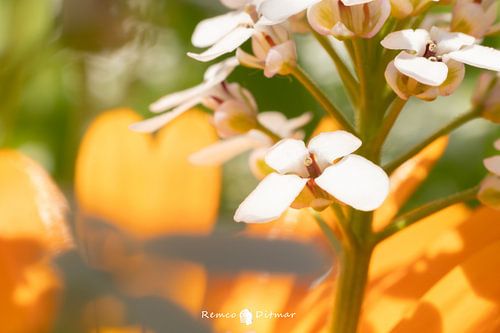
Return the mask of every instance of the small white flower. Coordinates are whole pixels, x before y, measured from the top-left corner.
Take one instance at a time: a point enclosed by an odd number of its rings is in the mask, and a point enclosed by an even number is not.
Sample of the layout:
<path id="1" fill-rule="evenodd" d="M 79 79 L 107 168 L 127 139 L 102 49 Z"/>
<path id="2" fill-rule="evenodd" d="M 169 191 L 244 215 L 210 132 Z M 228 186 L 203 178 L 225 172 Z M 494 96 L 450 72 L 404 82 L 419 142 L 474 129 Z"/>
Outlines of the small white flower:
<path id="1" fill-rule="evenodd" d="M 246 52 L 238 48 L 236 55 L 241 65 L 252 68 L 263 69 L 266 77 L 270 78 L 277 74 L 286 75 L 290 74 L 290 69 L 296 66 L 297 55 L 295 42 L 290 37 L 289 31 L 281 25 L 260 28 L 252 37 L 252 45 L 253 55 Z"/>
<path id="2" fill-rule="evenodd" d="M 259 9 L 263 16 L 271 21 L 276 22 L 282 22 L 295 15 L 301 12 L 310 8 L 314 5 L 322 1 L 323 0 L 267 0 L 262 3 Z M 358 5 L 370 2 L 374 0 L 339 0 L 346 6 L 351 6 Z"/>
<path id="3" fill-rule="evenodd" d="M 236 135 L 213 144 L 197 152 L 190 156 L 190 161 L 195 164 L 202 165 L 220 165 L 226 162 L 240 154 L 247 151 L 252 150 L 250 158 L 250 168 L 257 178 L 262 178 L 262 173 L 258 165 L 267 151 L 274 144 L 274 140 L 259 130 L 254 129 L 240 135 Z M 288 119 L 281 113 L 277 112 L 262 112 L 257 115 L 257 119 L 259 123 L 273 133 L 282 138 L 299 137 L 304 135 L 298 130 L 310 121 L 312 116 L 311 113 L 305 113 L 299 117 Z"/>
<path id="4" fill-rule="evenodd" d="M 359 210 L 370 211 L 379 207 L 388 195 L 389 189 L 389 179 L 386 173 L 378 166 L 363 157 L 353 154 L 361 145 L 361 141 L 353 135 L 345 131 L 324 132 L 312 139 L 306 147 L 303 141 L 292 139 L 285 139 L 276 144 L 267 154 L 265 158 L 266 163 L 275 171 L 262 180 L 257 187 L 241 204 L 235 214 L 234 218 L 237 222 L 260 223 L 268 222 L 278 218 L 296 199 L 306 188 L 320 200 L 328 201 L 334 198 Z"/>
<path id="5" fill-rule="evenodd" d="M 197 86 L 178 92 L 164 96 L 150 106 L 150 110 L 156 113 L 168 111 L 160 115 L 131 125 L 131 129 L 138 132 L 154 132 L 174 119 L 195 106 L 203 102 L 208 98 L 212 96 L 217 96 L 224 93 L 221 89 L 221 85 L 232 72 L 239 64 L 236 58 L 232 57 L 222 62 L 210 66 L 205 73 L 203 82 Z"/>
<path id="6" fill-rule="evenodd" d="M 431 86 L 440 86 L 447 78 L 448 74 L 448 70 L 447 62 L 451 60 L 478 67 L 496 71 L 500 71 L 500 51 L 487 47 L 475 45 L 476 41 L 474 37 L 461 33 L 451 33 L 439 28 L 434 27 L 429 31 L 422 29 L 411 30 L 410 29 L 394 32 L 385 37 L 381 43 L 386 49 L 403 50 L 394 60 L 394 65 L 398 71 L 407 76 L 412 78 L 421 83 Z"/>
<path id="7" fill-rule="evenodd" d="M 199 61 L 208 62 L 224 54 L 232 52 L 247 41 L 261 27 L 274 24 L 275 23 L 261 17 L 259 11 L 259 7 L 263 0 L 226 0 L 222 2 L 230 8 L 235 10 L 222 15 L 201 21 L 196 27 L 192 37 L 192 44 L 196 47 L 203 48 L 210 47 L 202 53 L 198 53 L 188 52 L 189 56 Z"/>

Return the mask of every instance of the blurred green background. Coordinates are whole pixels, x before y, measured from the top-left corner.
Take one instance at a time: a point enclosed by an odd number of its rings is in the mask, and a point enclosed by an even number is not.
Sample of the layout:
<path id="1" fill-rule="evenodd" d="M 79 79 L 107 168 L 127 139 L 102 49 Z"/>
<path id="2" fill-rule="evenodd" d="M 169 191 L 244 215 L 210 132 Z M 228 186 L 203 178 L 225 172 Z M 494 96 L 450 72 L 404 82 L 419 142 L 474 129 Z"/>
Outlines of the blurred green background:
<path id="1" fill-rule="evenodd" d="M 199 82 L 207 64 L 199 63 L 185 56 L 186 52 L 193 49 L 190 45 L 190 36 L 198 20 L 224 12 L 224 8 L 214 0 L 0 0 L 0 141 L 2 146 L 19 149 L 43 164 L 67 192 L 71 193 L 75 157 L 80 139 L 90 120 L 104 110 L 117 107 L 130 107 L 143 114 L 148 115 L 148 105 L 163 94 L 188 87 Z M 492 143 L 500 134 L 500 130 L 487 122 L 478 120 L 455 132 L 447 153 L 424 186 L 415 196 L 410 206 L 477 183 L 485 174 L 481 161 L 483 156 L 493 153 Z M 411 146 L 456 115 L 468 109 L 470 96 L 479 71 L 468 67 L 466 81 L 453 96 L 430 103 L 412 101 L 395 128 L 386 147 L 386 159 L 393 157 Z M 257 98 L 261 111 L 278 110 L 290 117 L 310 110 L 315 112 L 315 119 L 306 129 L 310 132 L 322 115 L 321 110 L 302 88 L 288 78 L 265 79 L 261 72 L 240 68 L 229 79 L 241 83 L 250 89 Z M 308 37 L 299 36 L 300 62 L 321 84 L 335 102 L 349 112 L 349 106 L 330 61 L 315 42 Z M 222 214 L 229 216 L 235 207 L 254 185 L 255 181 L 247 170 L 245 156 L 226 164 Z M 488 39 L 485 43 L 495 46 L 500 44 L 498 40 Z"/>

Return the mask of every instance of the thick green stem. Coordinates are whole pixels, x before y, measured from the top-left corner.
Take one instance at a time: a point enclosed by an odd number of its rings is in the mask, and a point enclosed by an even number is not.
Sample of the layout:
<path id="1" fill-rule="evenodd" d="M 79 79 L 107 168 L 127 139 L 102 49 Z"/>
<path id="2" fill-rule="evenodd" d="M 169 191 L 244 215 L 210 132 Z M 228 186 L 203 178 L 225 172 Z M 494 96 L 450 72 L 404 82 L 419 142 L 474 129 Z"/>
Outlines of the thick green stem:
<path id="1" fill-rule="evenodd" d="M 480 116 L 482 110 L 476 108 L 460 116 L 450 123 L 443 127 L 438 130 L 426 139 L 411 149 L 406 153 L 400 157 L 395 160 L 384 166 L 385 171 L 388 173 L 392 173 L 395 169 L 408 160 L 414 156 L 426 147 L 431 143 L 440 137 L 446 135 L 468 122 Z"/>
<path id="2" fill-rule="evenodd" d="M 331 116 L 346 130 L 355 133 L 354 129 L 344 116 L 339 110 L 328 98 L 321 90 L 305 72 L 298 66 L 291 69 L 291 73 L 310 93 L 317 101 L 327 113 Z"/>
<path id="3" fill-rule="evenodd" d="M 375 243 L 378 243 L 405 228 L 441 210 L 454 204 L 467 201 L 476 198 L 477 194 L 479 190 L 479 186 L 474 187 L 441 199 L 431 202 L 415 209 L 394 219 L 394 221 L 383 230 L 376 234 L 374 238 Z"/>
<path id="4" fill-rule="evenodd" d="M 355 247 L 345 250 L 340 259 L 340 268 L 336 288 L 335 302 L 332 317 L 332 323 L 331 332 L 338 333 L 356 333 L 363 302 L 369 267 L 372 252 L 372 248 Z"/>
<path id="5" fill-rule="evenodd" d="M 313 34 L 317 40 L 328 54 L 334 63 L 341 79 L 343 82 L 349 96 L 349 97 L 354 104 L 356 101 L 357 93 L 359 89 L 359 84 L 351 73 L 349 69 L 344 62 L 340 57 L 336 51 L 327 37 L 316 32 L 317 31 L 312 30 Z"/>

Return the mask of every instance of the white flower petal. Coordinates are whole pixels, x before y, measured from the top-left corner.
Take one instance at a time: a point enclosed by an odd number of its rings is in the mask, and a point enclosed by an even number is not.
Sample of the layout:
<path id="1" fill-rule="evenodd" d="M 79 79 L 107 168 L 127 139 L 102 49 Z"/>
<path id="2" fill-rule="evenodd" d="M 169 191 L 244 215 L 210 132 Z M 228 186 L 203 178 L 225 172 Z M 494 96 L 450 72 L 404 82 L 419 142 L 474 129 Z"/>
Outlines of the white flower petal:
<path id="1" fill-rule="evenodd" d="M 337 159 L 349 155 L 358 149 L 362 144 L 360 139 L 348 132 L 340 130 L 338 131 L 321 133 L 310 140 L 308 147 L 309 151 L 315 155 L 316 160 L 322 170 L 332 163 Z"/>
<path id="2" fill-rule="evenodd" d="M 458 32 L 449 32 L 445 30 L 436 27 L 432 27 L 430 33 L 431 39 L 436 43 L 437 47 L 436 51 L 438 55 L 441 55 L 456 51 L 465 46 L 473 45 L 475 42 L 475 37 L 471 36 Z"/>
<path id="3" fill-rule="evenodd" d="M 342 3 L 346 6 L 351 6 L 358 5 L 371 2 L 374 0 L 341 0 Z"/>
<path id="4" fill-rule="evenodd" d="M 425 51 L 426 45 L 430 38 L 429 34 L 426 30 L 422 29 L 418 29 L 414 30 L 410 29 L 398 31 L 388 34 L 381 42 L 382 46 L 388 49 L 399 50 L 410 50 L 414 51 L 419 55 L 423 55 Z"/>
<path id="5" fill-rule="evenodd" d="M 447 55 L 450 58 L 463 63 L 473 66 L 477 67 L 491 70 L 496 71 L 500 71 L 500 51 L 495 49 L 478 45 L 474 45 L 462 49 L 458 51 L 452 52 Z"/>
<path id="6" fill-rule="evenodd" d="M 191 109 L 195 106 L 200 103 L 200 99 L 194 99 L 187 103 L 181 105 L 171 111 L 165 113 L 136 123 L 129 126 L 132 131 L 143 133 L 151 133 L 156 131 L 178 117 L 185 112 Z"/>
<path id="7" fill-rule="evenodd" d="M 270 20 L 274 22 L 281 22 L 296 14 L 321 1 L 322 0 L 268 0 L 263 2 L 259 9 L 263 16 Z"/>
<path id="8" fill-rule="evenodd" d="M 225 80 L 234 70 L 239 64 L 238 58 L 234 57 L 230 57 L 218 63 L 212 65 L 208 67 L 204 74 L 204 81 L 215 81 L 219 83 Z"/>
<path id="9" fill-rule="evenodd" d="M 155 102 L 150 105 L 150 111 L 157 113 L 165 111 L 182 104 L 188 102 L 193 99 L 197 98 L 198 99 L 204 97 L 208 91 L 210 91 L 214 86 L 214 84 L 205 82 L 204 83 L 188 89 L 182 91 L 167 95 L 161 98 Z"/>
<path id="10" fill-rule="evenodd" d="M 323 172 L 321 176 L 315 179 L 317 185 L 337 199 L 359 210 L 366 211 L 371 211 L 377 209 L 385 200 L 389 192 L 389 179 L 386 173 L 381 168 L 370 161 L 358 155 L 349 155 L 338 163 L 329 167 Z"/>
<path id="11" fill-rule="evenodd" d="M 500 139 L 498 140 L 496 140 L 494 144 L 495 149 L 499 150 L 500 152 Z"/>
<path id="12" fill-rule="evenodd" d="M 249 135 L 242 135 L 220 141 L 202 149 L 188 157 L 191 163 L 199 165 L 220 165 L 226 162 L 240 154 L 251 149 L 254 149 L 263 146 L 263 142 Z"/>
<path id="13" fill-rule="evenodd" d="M 303 141 L 294 139 L 283 139 L 271 148 L 265 158 L 265 162 L 272 168 L 281 174 L 286 174 L 291 173 L 299 175 L 303 177 L 308 177 L 308 173 L 305 164 L 305 159 L 309 156 L 309 152 L 306 147 Z"/>
<path id="14" fill-rule="evenodd" d="M 295 175 L 283 175 L 272 173 L 262 180 L 255 189 L 239 206 L 234 216 L 234 220 L 238 222 L 257 223 L 262 223 L 271 221 L 280 217 L 283 213 L 292 203 L 302 190 L 308 181 Z"/>
<path id="15" fill-rule="evenodd" d="M 423 57 L 415 56 L 403 51 L 395 58 L 394 63 L 395 67 L 402 73 L 424 84 L 432 86 L 439 86 L 446 80 L 448 73 L 448 66 L 443 62 L 431 61 Z"/>
<path id="16" fill-rule="evenodd" d="M 306 112 L 299 116 L 288 120 L 285 126 L 290 135 L 290 137 L 293 133 L 293 132 L 299 129 L 307 124 L 312 120 L 313 114 L 310 112 Z"/>
<path id="17" fill-rule="evenodd" d="M 220 0 L 222 4 L 229 8 L 234 9 L 238 9 L 242 8 L 247 4 L 251 3 L 253 1 L 249 0 Z"/>
<path id="18" fill-rule="evenodd" d="M 234 11 L 226 14 L 203 20 L 196 27 L 193 33 L 191 41 L 194 46 L 201 48 L 212 46 L 228 34 L 235 30 L 238 26 L 246 24 L 252 24 L 252 19 L 246 12 Z"/>
<path id="19" fill-rule="evenodd" d="M 238 27 L 225 36 L 210 48 L 200 54 L 189 52 L 187 55 L 199 61 L 206 62 L 210 61 L 222 55 L 233 51 L 244 43 L 253 35 L 254 29 L 245 27 Z"/>
<path id="20" fill-rule="evenodd" d="M 484 165 L 488 171 L 498 176 L 500 176 L 500 155 L 496 156 L 495 156 L 488 158 L 487 157 L 484 161 Z"/>

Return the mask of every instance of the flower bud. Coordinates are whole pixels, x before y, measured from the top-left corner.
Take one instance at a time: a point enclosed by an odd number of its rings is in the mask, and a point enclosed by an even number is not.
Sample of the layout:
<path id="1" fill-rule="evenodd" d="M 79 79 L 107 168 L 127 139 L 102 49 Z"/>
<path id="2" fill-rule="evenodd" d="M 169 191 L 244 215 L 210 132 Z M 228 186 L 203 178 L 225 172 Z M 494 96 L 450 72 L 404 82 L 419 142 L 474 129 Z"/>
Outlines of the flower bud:
<path id="1" fill-rule="evenodd" d="M 482 110 L 482 117 L 496 123 L 500 123 L 500 82 L 498 78 L 499 76 L 489 72 L 484 72 L 480 77 L 476 86 L 472 99 L 472 105 Z"/>
<path id="2" fill-rule="evenodd" d="M 268 26 L 259 28 L 252 37 L 252 45 L 253 55 L 247 53 L 240 49 L 237 50 L 236 56 L 241 64 L 248 67 L 253 68 L 263 69 L 266 77 L 270 78 L 277 74 L 284 75 L 290 74 L 291 68 L 296 66 L 297 53 L 295 43 L 290 37 L 288 30 L 279 24 L 275 26 Z"/>
<path id="3" fill-rule="evenodd" d="M 390 0 L 376 0 L 362 4 L 346 6 L 341 0 L 324 0 L 310 7 L 308 14 L 308 19 L 311 25 L 318 33 L 326 35 L 330 34 L 340 39 L 350 38 L 355 36 L 365 38 L 371 38 L 379 31 L 389 16 L 391 9 Z"/>
<path id="4" fill-rule="evenodd" d="M 225 138 L 246 133 L 256 127 L 257 123 L 256 112 L 243 102 L 238 100 L 228 100 L 222 104 L 215 110 L 213 119 L 215 127 L 220 137 Z"/>
<path id="5" fill-rule="evenodd" d="M 451 31 L 460 32 L 473 36 L 479 39 L 484 37 L 488 33 L 495 22 L 497 16 L 498 4 L 497 0 L 457 0 L 457 1 L 453 9 L 453 14 L 451 24 Z"/>
<path id="6" fill-rule="evenodd" d="M 488 175 L 481 184 L 481 187 L 478 194 L 478 198 L 483 204 L 496 209 L 500 209 L 500 177 L 493 175 Z"/>
<path id="7" fill-rule="evenodd" d="M 448 67 L 448 75 L 446 80 L 439 86 L 432 86 L 421 83 L 399 72 L 392 61 L 388 65 L 385 72 L 385 76 L 388 84 L 395 92 L 399 97 L 405 100 L 412 96 L 414 96 L 422 100 L 431 101 L 435 99 L 439 96 L 447 96 L 453 93 L 462 82 L 465 74 L 464 64 L 451 60 L 446 63 Z"/>

